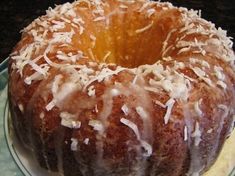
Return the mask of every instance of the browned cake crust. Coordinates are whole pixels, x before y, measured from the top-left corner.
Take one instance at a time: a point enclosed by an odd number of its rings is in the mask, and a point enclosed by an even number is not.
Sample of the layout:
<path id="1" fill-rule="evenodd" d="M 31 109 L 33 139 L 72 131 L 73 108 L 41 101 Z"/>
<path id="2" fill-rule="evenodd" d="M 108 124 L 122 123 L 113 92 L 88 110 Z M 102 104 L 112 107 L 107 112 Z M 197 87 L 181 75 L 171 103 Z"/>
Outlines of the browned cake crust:
<path id="1" fill-rule="evenodd" d="M 9 73 L 9 93 L 10 109 L 15 130 L 23 145 L 32 150 L 42 167 L 68 176 L 72 175 L 99 176 L 107 175 L 120 176 L 153 176 L 157 175 L 166 176 L 195 175 L 204 173 L 214 162 L 233 124 L 235 94 L 234 89 L 235 76 L 234 71 L 234 54 L 232 50 L 232 43 L 223 30 L 215 28 L 214 24 L 204 20 L 195 11 L 174 7 L 168 3 L 164 3 L 139 0 L 135 1 L 113 0 L 103 1 L 80 0 L 71 4 L 67 3 L 48 10 L 46 15 L 39 18 L 23 30 L 22 38 L 10 56 Z"/>

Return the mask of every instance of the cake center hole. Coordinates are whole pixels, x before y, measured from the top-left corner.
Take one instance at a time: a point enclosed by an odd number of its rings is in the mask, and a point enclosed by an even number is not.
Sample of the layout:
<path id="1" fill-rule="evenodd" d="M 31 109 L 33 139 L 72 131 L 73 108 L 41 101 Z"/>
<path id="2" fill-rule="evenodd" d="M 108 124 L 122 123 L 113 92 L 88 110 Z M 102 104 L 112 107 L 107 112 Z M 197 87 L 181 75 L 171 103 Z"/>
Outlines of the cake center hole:
<path id="1" fill-rule="evenodd" d="M 90 37 L 95 42 L 94 46 L 90 51 L 89 55 L 97 60 L 102 63 L 114 63 L 121 66 L 130 68 L 134 68 L 146 64 L 153 64 L 161 57 L 161 53 L 163 37 L 162 32 L 163 34 L 162 28 L 154 22 L 150 20 L 146 21 L 146 19 L 138 19 L 134 22 L 132 22 L 134 19 L 127 20 L 122 24 L 113 22 L 114 24 L 110 25 L 110 27 L 106 29 L 96 33 L 96 35 Z"/>

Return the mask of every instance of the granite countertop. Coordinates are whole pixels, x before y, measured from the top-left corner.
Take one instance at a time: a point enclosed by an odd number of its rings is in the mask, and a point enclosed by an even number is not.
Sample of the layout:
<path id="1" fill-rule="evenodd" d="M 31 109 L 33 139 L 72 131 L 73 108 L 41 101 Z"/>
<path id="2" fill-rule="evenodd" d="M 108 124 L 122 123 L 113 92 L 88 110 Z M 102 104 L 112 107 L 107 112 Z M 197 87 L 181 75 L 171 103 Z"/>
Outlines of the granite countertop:
<path id="1" fill-rule="evenodd" d="M 44 14 L 46 9 L 50 6 L 54 7 L 54 4 L 60 4 L 65 2 L 74 1 L 72 0 L 49 0 L 51 1 L 43 0 L 1 0 L 0 3 L 0 49 L 0 62 L 8 56 L 12 49 L 20 38 L 20 30 L 26 26 L 31 23 L 31 21 L 39 16 Z M 182 6 L 195 9 L 202 9 L 202 17 L 213 22 L 218 26 L 220 26 L 224 29 L 228 30 L 229 36 L 235 37 L 235 1 L 227 0 L 212 0 L 208 1 L 202 0 L 167 0 L 178 6 Z M 164 0 L 162 1 L 168 1 Z"/>

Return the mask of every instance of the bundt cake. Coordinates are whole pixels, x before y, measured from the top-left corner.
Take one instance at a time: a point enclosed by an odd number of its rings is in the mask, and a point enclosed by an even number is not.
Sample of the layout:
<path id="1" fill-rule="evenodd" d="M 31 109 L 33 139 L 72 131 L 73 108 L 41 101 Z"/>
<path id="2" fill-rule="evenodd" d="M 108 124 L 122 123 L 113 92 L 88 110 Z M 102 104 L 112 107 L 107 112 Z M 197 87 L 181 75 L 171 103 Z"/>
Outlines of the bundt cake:
<path id="1" fill-rule="evenodd" d="M 235 57 L 232 48 L 233 43 L 224 30 L 205 20 L 200 17 L 201 12 L 175 7 L 171 4 L 144 0 L 79 0 L 72 3 L 66 3 L 47 10 L 46 15 L 39 17 L 22 31 L 22 37 L 10 56 L 9 71 L 9 96 L 10 110 L 16 134 L 24 146 L 33 152 L 41 166 L 51 172 L 57 172 L 61 175 L 70 176 L 105 176 L 165 176 L 202 175 L 214 162 L 233 126 L 233 119 L 235 104 L 235 80 L 234 63 Z"/>

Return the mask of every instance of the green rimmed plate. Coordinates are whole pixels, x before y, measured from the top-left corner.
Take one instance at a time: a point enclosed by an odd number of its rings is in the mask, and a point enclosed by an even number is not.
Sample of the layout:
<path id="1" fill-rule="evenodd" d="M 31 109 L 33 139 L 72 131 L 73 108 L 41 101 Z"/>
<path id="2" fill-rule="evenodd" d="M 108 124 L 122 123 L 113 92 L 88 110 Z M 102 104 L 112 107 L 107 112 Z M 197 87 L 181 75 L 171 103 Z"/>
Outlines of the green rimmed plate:
<path id="1" fill-rule="evenodd" d="M 4 127 L 5 137 L 7 145 L 12 157 L 19 169 L 18 171 L 23 173 L 23 175 L 28 176 L 57 176 L 53 173 L 49 172 L 46 170 L 40 167 L 37 161 L 34 157 L 34 154 L 28 150 L 24 149 L 20 144 L 14 133 L 14 132 L 11 121 L 11 117 L 9 111 L 8 101 L 6 99 L 4 114 Z M 7 91 L 7 88 L 5 88 L 4 93 Z"/>
<path id="2" fill-rule="evenodd" d="M 7 59 L 5 60 L 0 65 L 0 161 L 1 175 L 12 176 L 23 176 L 22 171 L 21 173 L 17 165 L 14 161 L 9 151 L 9 149 L 7 145 L 6 136 L 5 138 L 4 123 L 5 125 L 4 118 L 7 101 L 7 83 L 8 77 L 7 68 L 7 64 L 8 60 Z"/>
<path id="3" fill-rule="evenodd" d="M 59 175 L 55 174 L 49 173 L 43 169 L 40 168 L 37 163 L 32 156 L 32 154 L 20 147 L 20 146 L 13 132 L 12 127 L 10 122 L 11 118 L 10 118 L 8 105 L 7 98 L 7 82 L 8 78 L 7 69 L 7 58 L 0 66 L 0 161 L 1 175 L 12 176 L 24 176 L 22 175 L 31 176 L 36 176 Z M 230 175 L 231 176 L 235 176 L 235 168 Z M 225 176 L 223 175 L 215 175 L 218 176 Z"/>

